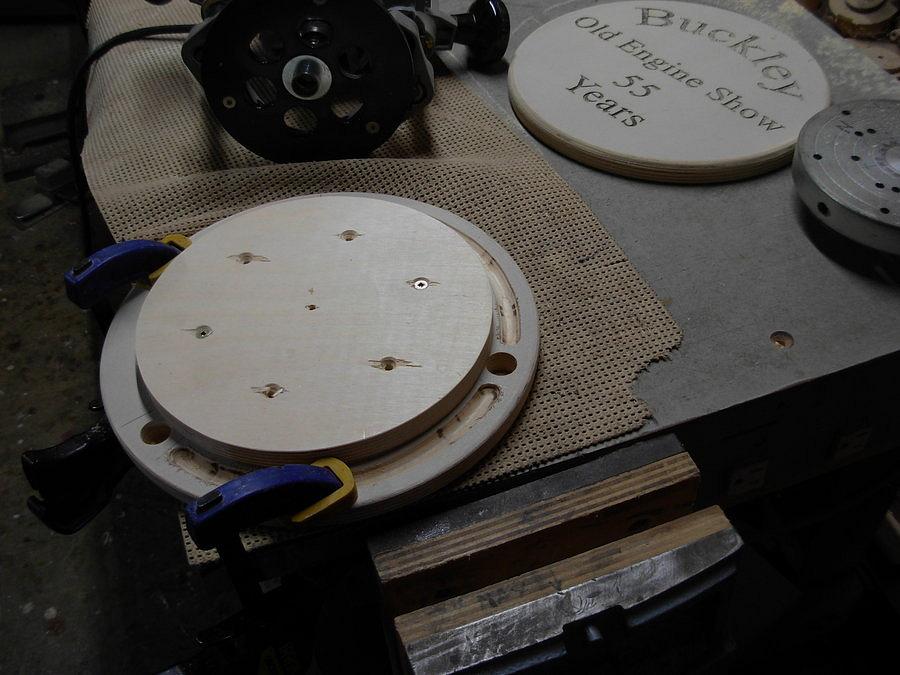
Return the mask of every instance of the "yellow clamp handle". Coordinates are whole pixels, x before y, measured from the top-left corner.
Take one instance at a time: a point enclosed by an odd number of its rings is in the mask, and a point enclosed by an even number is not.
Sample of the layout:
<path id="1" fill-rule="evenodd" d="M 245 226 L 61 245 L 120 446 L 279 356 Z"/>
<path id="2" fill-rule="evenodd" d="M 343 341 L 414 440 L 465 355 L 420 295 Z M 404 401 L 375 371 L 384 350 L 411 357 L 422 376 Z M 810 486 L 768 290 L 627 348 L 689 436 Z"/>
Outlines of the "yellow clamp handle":
<path id="1" fill-rule="evenodd" d="M 161 243 L 167 244 L 175 247 L 182 251 L 191 245 L 191 239 L 182 234 L 176 233 L 174 234 L 167 235 L 161 239 Z M 148 275 L 148 283 L 152 286 L 169 264 L 169 262 Z"/>
<path id="2" fill-rule="evenodd" d="M 357 493 L 355 480 L 351 469 L 341 460 L 334 458 L 325 458 L 312 462 L 312 465 L 329 468 L 342 483 L 342 487 L 315 503 L 292 516 L 291 520 L 296 523 L 305 522 L 316 516 L 348 508 L 356 501 Z"/>

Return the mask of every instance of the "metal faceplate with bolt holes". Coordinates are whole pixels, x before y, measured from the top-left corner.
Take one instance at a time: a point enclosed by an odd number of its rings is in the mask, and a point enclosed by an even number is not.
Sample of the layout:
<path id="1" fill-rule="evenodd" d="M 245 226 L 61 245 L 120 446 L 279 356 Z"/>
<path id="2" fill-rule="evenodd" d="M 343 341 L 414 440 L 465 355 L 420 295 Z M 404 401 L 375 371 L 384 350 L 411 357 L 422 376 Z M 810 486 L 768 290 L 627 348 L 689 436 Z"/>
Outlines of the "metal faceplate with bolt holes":
<path id="1" fill-rule="evenodd" d="M 900 100 L 859 100 L 834 105 L 812 117 L 801 131 L 793 162 L 793 175 L 796 188 L 801 198 L 814 215 L 827 226 L 860 243 L 889 253 L 900 254 Z"/>

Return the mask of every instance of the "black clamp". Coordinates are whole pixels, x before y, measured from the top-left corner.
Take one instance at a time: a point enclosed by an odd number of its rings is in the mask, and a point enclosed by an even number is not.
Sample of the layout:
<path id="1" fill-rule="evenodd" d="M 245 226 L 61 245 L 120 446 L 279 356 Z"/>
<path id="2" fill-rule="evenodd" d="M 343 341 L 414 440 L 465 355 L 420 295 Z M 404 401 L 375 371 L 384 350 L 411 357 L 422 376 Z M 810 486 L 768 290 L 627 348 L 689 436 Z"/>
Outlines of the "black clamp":
<path id="1" fill-rule="evenodd" d="M 78 531 L 100 512 L 109 501 L 119 480 L 132 465 L 117 441 L 108 422 L 104 418 L 87 430 L 49 448 L 25 451 L 21 457 L 23 471 L 32 488 L 41 495 L 28 497 L 27 506 L 46 526 L 61 534 L 71 534 Z"/>

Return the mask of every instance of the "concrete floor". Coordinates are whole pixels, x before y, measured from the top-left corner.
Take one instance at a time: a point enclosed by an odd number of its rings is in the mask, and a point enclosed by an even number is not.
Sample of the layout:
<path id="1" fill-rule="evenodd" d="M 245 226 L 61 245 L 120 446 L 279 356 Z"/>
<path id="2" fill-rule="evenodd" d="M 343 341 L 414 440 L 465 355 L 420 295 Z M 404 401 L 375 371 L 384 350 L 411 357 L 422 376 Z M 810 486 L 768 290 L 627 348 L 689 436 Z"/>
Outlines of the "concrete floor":
<path id="1" fill-rule="evenodd" d="M 156 672 L 194 652 L 194 633 L 236 610 L 237 602 L 221 569 L 203 576 L 187 567 L 176 519 L 178 505 L 133 469 L 125 476 L 112 503 L 82 531 L 69 537 L 53 533 L 28 511 L 25 502 L 31 491 L 21 471 L 20 455 L 24 450 L 51 446 L 86 428 L 99 416 L 88 407 L 97 397 L 97 367 L 100 338 L 90 315 L 73 306 L 65 296 L 61 274 L 82 257 L 82 235 L 76 207 L 66 206 L 23 227 L 10 218 L 6 209 L 34 190 L 33 178 L 0 185 L 0 476 L 0 633 L 5 637 L 0 656 L 0 672 L 21 673 L 88 672 Z M 0 26 L 0 87 L 71 70 L 83 43 L 73 26 Z"/>
<path id="2" fill-rule="evenodd" d="M 20 231 L 6 214 L 6 206 L 31 190 L 31 179 L 2 186 L 3 213 L 0 218 L 0 303 L 4 320 L 0 326 L 0 445 L 4 450 L 0 460 L 0 624 L 7 646 L 0 654 L 1 672 L 155 672 L 194 652 L 193 634 L 238 608 L 229 584 L 220 570 L 204 578 L 187 567 L 176 519 L 178 505 L 135 470 L 126 475 L 112 503 L 82 531 L 70 536 L 55 534 L 38 521 L 24 505 L 31 491 L 22 474 L 19 457 L 23 450 L 51 446 L 86 428 L 99 416 L 88 407 L 97 396 L 98 337 L 90 316 L 67 301 L 60 274 L 80 258 L 81 236 L 74 207 L 66 207 Z"/>

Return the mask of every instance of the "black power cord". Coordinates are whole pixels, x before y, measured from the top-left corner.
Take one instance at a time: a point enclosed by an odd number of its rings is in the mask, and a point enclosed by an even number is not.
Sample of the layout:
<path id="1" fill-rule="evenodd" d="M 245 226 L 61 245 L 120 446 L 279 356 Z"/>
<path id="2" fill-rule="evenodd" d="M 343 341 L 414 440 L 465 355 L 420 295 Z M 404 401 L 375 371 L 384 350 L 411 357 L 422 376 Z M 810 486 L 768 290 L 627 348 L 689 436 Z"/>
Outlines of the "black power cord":
<path id="1" fill-rule="evenodd" d="M 86 91 L 91 68 L 96 61 L 117 46 L 130 42 L 158 35 L 186 34 L 193 28 L 193 24 L 172 25 L 144 27 L 119 34 L 102 43 L 89 54 L 76 71 L 69 94 L 67 108 L 67 125 L 70 157 L 73 164 L 84 235 L 86 253 L 90 253 L 90 235 L 88 206 L 89 192 L 81 158 L 81 152 L 87 131 L 86 110 Z"/>

